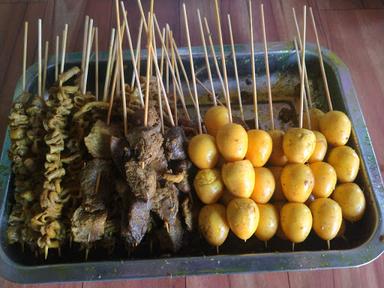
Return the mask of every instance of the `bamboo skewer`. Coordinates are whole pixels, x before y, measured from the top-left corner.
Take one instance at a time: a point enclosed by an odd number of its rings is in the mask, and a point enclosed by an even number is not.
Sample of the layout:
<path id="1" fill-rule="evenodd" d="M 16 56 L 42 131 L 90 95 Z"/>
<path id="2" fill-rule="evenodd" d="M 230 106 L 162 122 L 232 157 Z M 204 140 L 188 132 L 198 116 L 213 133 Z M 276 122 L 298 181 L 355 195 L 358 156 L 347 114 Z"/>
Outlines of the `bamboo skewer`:
<path id="1" fill-rule="evenodd" d="M 173 93 L 174 109 L 175 122 L 177 126 L 178 124 L 178 112 L 177 108 L 178 108 L 177 102 L 177 98 L 176 85 L 176 80 L 174 77 L 172 80 Z M 172 67 L 173 71 L 175 69 L 176 61 L 175 56 L 173 51 L 172 50 L 171 57 Z M 172 31 L 169 31 L 170 43 L 172 43 L 173 39 L 173 35 Z"/>
<path id="2" fill-rule="evenodd" d="M 252 1 L 250 0 L 248 1 L 249 11 L 249 18 L 250 32 L 251 56 L 250 54 L 251 62 L 251 71 L 252 75 L 253 91 L 253 101 L 254 107 L 255 127 L 257 129 L 259 129 L 258 112 L 258 111 L 257 88 L 255 70 L 255 66 L 254 53 L 255 53 L 254 48 L 253 25 L 252 6 Z"/>
<path id="3" fill-rule="evenodd" d="M 204 23 L 208 37 L 211 53 L 213 57 L 215 67 L 219 80 L 221 84 L 224 97 L 225 97 L 225 87 L 224 83 L 220 70 L 218 63 L 216 54 L 212 38 L 212 34 L 211 34 L 207 19 L 208 18 L 204 17 Z"/>
<path id="4" fill-rule="evenodd" d="M 140 76 L 140 60 L 139 62 L 141 51 L 141 42 L 143 27 L 143 19 L 141 19 L 140 22 L 138 35 L 136 47 L 136 52 L 135 59 L 137 66 L 138 75 Z M 136 79 L 135 75 L 136 74 L 132 75 L 132 78 L 130 87 L 133 88 L 135 84 L 135 79 Z M 140 83 L 137 84 L 140 85 Z"/>
<path id="5" fill-rule="evenodd" d="M 104 83 L 103 100 L 104 102 L 107 101 L 108 90 L 110 81 L 110 76 L 112 68 L 112 55 L 114 51 L 113 50 L 115 35 L 115 30 L 116 29 L 112 28 L 110 43 L 109 42 L 108 57 L 107 66 L 105 79 Z"/>
<path id="6" fill-rule="evenodd" d="M 162 71 L 161 71 L 163 67 L 161 67 L 160 70 L 160 76 L 157 76 L 156 78 L 158 95 L 158 101 L 160 118 L 161 126 L 161 130 L 163 134 L 164 132 L 164 119 L 163 112 L 162 97 L 161 99 L 162 93 L 161 86 L 160 82 L 162 82 Z M 153 29 L 152 33 L 153 39 L 153 45 L 154 51 L 157 51 L 156 43 L 156 39 L 154 31 L 154 25 L 152 25 L 152 29 Z M 158 55 L 154 56 L 154 60 L 157 64 L 157 56 Z M 163 28 L 163 36 L 165 30 Z M 164 54 L 163 52 L 163 48 L 162 50 L 162 54 Z M 162 66 L 163 64 L 164 63 L 159 64 Z"/>
<path id="7" fill-rule="evenodd" d="M 89 22 L 90 20 L 88 15 L 86 15 L 85 20 L 83 38 L 83 48 L 82 52 L 81 71 L 82 73 L 80 79 L 81 79 L 80 84 L 81 91 L 83 91 L 84 76 L 85 66 L 86 57 L 87 51 L 87 43 L 89 26 Z"/>
<path id="8" fill-rule="evenodd" d="M 88 75 L 90 58 L 92 43 L 93 36 L 94 31 L 93 26 L 93 19 L 90 19 L 88 30 L 88 36 L 87 43 L 85 60 L 83 77 L 82 90 L 82 94 L 85 94 L 86 92 L 87 81 Z"/>
<path id="9" fill-rule="evenodd" d="M 319 40 L 318 34 L 314 17 L 313 12 L 311 7 L 309 7 L 312 23 L 313 29 L 315 33 L 316 42 L 317 46 L 318 53 L 319 55 L 319 59 L 322 76 L 324 84 L 324 87 L 328 103 L 329 109 L 331 112 L 333 109 L 333 107 L 329 90 L 327 78 L 324 66 L 324 62 L 323 60 L 321 48 Z"/>
<path id="10" fill-rule="evenodd" d="M 218 105 L 217 104 L 215 93 L 214 85 L 212 77 L 210 64 L 208 56 L 208 52 L 207 50 L 204 32 L 201 18 L 200 11 L 201 10 L 197 9 L 198 20 L 199 24 L 201 39 L 204 51 L 205 60 L 209 79 L 211 85 L 211 89 L 213 97 L 214 106 Z"/>
<path id="11" fill-rule="evenodd" d="M 61 60 L 60 73 L 61 75 L 64 71 L 65 60 L 66 54 L 66 46 L 67 40 L 68 28 L 68 24 L 65 24 L 65 27 L 63 32 L 62 41 L 62 47 Z M 61 88 L 62 84 L 62 81 L 59 81 L 59 85 Z"/>
<path id="12" fill-rule="evenodd" d="M 23 91 L 26 91 L 26 71 L 27 55 L 28 37 L 28 23 L 27 20 L 24 24 L 24 34 L 23 49 L 23 53 L 22 72 L 22 85 Z"/>
<path id="13" fill-rule="evenodd" d="M 138 83 L 137 87 L 139 94 L 141 105 L 144 106 L 144 99 L 143 94 L 141 88 L 139 76 L 137 69 L 137 64 L 133 48 L 133 46 L 130 32 L 129 25 L 126 12 L 124 12 L 123 15 L 124 22 L 126 27 L 126 31 L 128 42 L 130 52 L 132 63 L 134 73 L 136 80 L 137 84 Z M 123 1 L 121 1 L 120 3 L 123 11 L 126 11 L 125 8 Z"/>
<path id="14" fill-rule="evenodd" d="M 95 30 L 95 93 L 96 99 L 98 102 L 99 98 L 99 56 L 98 31 L 98 27 L 96 27 Z"/>
<path id="15" fill-rule="evenodd" d="M 38 19 L 38 96 L 42 96 L 42 20 L 40 19 Z"/>
<path id="16" fill-rule="evenodd" d="M 231 19 L 230 14 L 227 14 L 228 23 L 230 39 L 231 43 L 231 48 L 232 52 L 234 69 L 236 82 L 237 91 L 239 104 L 240 115 L 242 120 L 245 121 L 244 116 L 240 87 L 238 74 L 237 63 L 236 54 L 234 45 L 234 41 L 233 37 Z"/>
<path id="17" fill-rule="evenodd" d="M 306 93 L 309 105 L 309 107 L 311 107 L 313 106 L 311 96 L 311 92 L 310 90 L 308 76 L 306 66 L 304 71 L 305 75 L 304 74 L 305 79 Z M 292 8 L 294 21 L 296 29 L 297 38 L 299 46 L 298 46 L 301 51 L 302 48 L 302 42 L 301 38 L 300 31 L 296 15 L 295 8 Z"/>
<path id="18" fill-rule="evenodd" d="M 199 134 L 202 134 L 201 117 L 200 112 L 199 101 L 197 91 L 196 83 L 193 57 L 190 38 L 189 31 L 188 19 L 187 16 L 185 3 L 183 3 L 183 10 L 185 27 L 187 40 L 189 53 L 190 62 L 190 66 L 192 78 L 192 81 L 196 106 L 197 119 L 198 123 Z"/>
<path id="19" fill-rule="evenodd" d="M 302 43 L 301 58 L 302 70 L 300 84 L 301 82 L 300 89 L 300 102 L 299 127 L 302 128 L 303 126 L 303 113 L 304 85 L 304 78 L 305 56 L 306 36 L 306 7 L 304 4 L 303 23 L 303 32 Z"/>
<path id="20" fill-rule="evenodd" d="M 265 59 L 265 64 L 267 80 L 268 92 L 268 98 L 270 114 L 271 128 L 271 130 L 275 130 L 274 123 L 273 109 L 272 102 L 272 96 L 271 85 L 270 72 L 268 54 L 268 49 L 266 35 L 264 12 L 263 4 L 260 5 L 261 16 L 261 20 L 263 36 L 264 49 Z"/>
<path id="21" fill-rule="evenodd" d="M 169 52 L 170 48 L 170 37 L 169 33 L 170 33 L 169 25 L 167 23 L 166 28 L 166 32 L 165 36 L 166 42 L 165 40 L 166 48 L 167 52 Z M 166 91 L 169 95 L 169 86 L 170 88 L 169 79 L 169 67 L 167 63 L 166 64 L 165 78 L 166 80 Z M 164 40 L 164 35 L 163 38 Z"/>
<path id="22" fill-rule="evenodd" d="M 45 42 L 44 59 L 43 71 L 42 88 L 42 97 L 43 95 L 45 90 L 46 84 L 47 70 L 48 58 L 49 46 L 49 42 L 47 41 Z"/>
<path id="23" fill-rule="evenodd" d="M 116 65 L 120 67 L 120 80 L 121 86 L 122 102 L 123 108 L 124 130 L 124 135 L 127 136 L 128 132 L 127 112 L 126 101 L 125 81 L 124 74 L 123 56 L 122 51 L 122 39 L 123 37 L 121 33 L 120 24 L 120 16 L 119 5 L 118 0 L 115 0 L 115 5 L 116 15 L 118 34 L 117 32 L 118 42 L 118 51 L 117 56 L 118 62 Z M 125 10 L 121 11 L 125 17 Z"/>
<path id="24" fill-rule="evenodd" d="M 226 66 L 226 62 L 223 43 L 222 34 L 221 24 L 219 8 L 218 4 L 218 0 L 215 0 L 215 8 L 217 25 L 218 33 L 222 62 L 223 78 L 225 86 L 226 104 L 228 109 L 229 121 L 232 122 L 232 117 L 231 104 L 229 90 L 228 84 L 228 80 Z"/>
<path id="25" fill-rule="evenodd" d="M 59 48 L 60 42 L 58 34 L 56 37 L 55 52 L 55 81 L 59 80 L 58 79 L 59 69 Z"/>

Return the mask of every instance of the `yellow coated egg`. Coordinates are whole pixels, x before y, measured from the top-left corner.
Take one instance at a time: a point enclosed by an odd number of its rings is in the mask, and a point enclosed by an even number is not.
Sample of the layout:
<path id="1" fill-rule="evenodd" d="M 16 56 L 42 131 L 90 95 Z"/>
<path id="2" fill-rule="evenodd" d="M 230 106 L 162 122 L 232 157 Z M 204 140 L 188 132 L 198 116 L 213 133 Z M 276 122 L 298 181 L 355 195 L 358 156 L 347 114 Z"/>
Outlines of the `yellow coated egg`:
<path id="1" fill-rule="evenodd" d="M 205 114 L 204 118 L 204 122 L 206 129 L 207 127 L 208 134 L 209 134 L 215 137 L 219 129 L 223 126 L 229 123 L 229 119 L 228 110 L 226 107 L 222 106 L 214 106 L 210 108 L 209 108 Z"/>
<path id="2" fill-rule="evenodd" d="M 316 145 L 316 137 L 314 133 L 310 130 L 301 128 L 289 128 L 286 132 L 283 139 L 283 150 L 288 159 L 288 162 L 293 163 L 303 163 L 307 162 L 311 155 L 312 155 Z"/>
<path id="3" fill-rule="evenodd" d="M 253 191 L 255 183 L 255 173 L 254 168 L 249 160 L 241 160 L 243 161 L 229 162 L 223 165 L 222 170 L 222 178 L 225 185 L 229 192 L 233 194 L 234 196 L 242 198 L 249 198 Z"/>
<path id="4" fill-rule="evenodd" d="M 229 202 L 226 212 L 227 214 L 227 219 L 232 232 L 239 238 L 246 241 L 248 239 L 254 234 L 258 226 L 259 220 L 259 211 L 258 207 L 255 202 L 251 199 L 239 198 L 235 198 Z"/>
<path id="5" fill-rule="evenodd" d="M 274 192 L 275 188 L 275 180 L 274 176 L 271 171 L 267 168 L 263 167 L 256 167 L 254 168 L 255 174 L 255 183 L 253 192 L 251 196 L 251 197 L 256 203 L 260 204 L 264 204 L 268 202 L 271 198 Z"/>
<path id="6" fill-rule="evenodd" d="M 244 159 L 247 152 L 248 146 L 248 138 L 246 130 L 242 126 L 238 124 L 232 123 L 228 123 L 220 128 L 217 133 L 216 137 L 216 141 L 218 149 L 220 153 L 226 161 L 238 161 Z"/>
<path id="7" fill-rule="evenodd" d="M 311 130 L 318 131 L 319 129 L 319 122 L 320 118 L 324 115 L 324 112 L 321 110 L 317 108 L 311 108 L 309 111 L 310 118 L 311 124 Z M 303 118 L 305 119 L 304 124 L 304 128 L 310 129 L 309 128 L 309 124 L 308 126 L 307 118 Z"/>
<path id="8" fill-rule="evenodd" d="M 257 229 L 256 230 L 255 235 L 259 240 L 263 241 L 267 241 L 271 239 L 276 233 L 278 228 L 279 220 L 279 215 L 277 209 L 271 204 L 256 204 L 258 205 L 260 217 Z"/>
<path id="9" fill-rule="evenodd" d="M 223 194 L 224 185 L 221 179 L 221 174 L 218 170 L 214 169 L 202 169 L 196 174 L 194 181 L 194 187 L 197 195 L 201 201 L 205 204 L 212 204 L 216 202 L 220 199 Z"/>
<path id="10" fill-rule="evenodd" d="M 359 157 L 355 151 L 355 150 L 348 146 L 340 146 L 332 149 L 329 154 L 327 162 L 332 166 L 333 166 L 335 170 L 337 175 L 338 181 L 344 183 L 348 182 L 352 182 L 356 179 L 359 169 L 360 161 Z"/>
<path id="11" fill-rule="evenodd" d="M 225 241 L 228 235 L 229 231 L 229 226 L 226 217 L 226 209 L 223 205 L 219 204 L 211 204 L 205 206 L 200 210 L 198 220 L 199 228 L 203 236 L 210 245 L 214 246 L 218 246 L 222 245 Z"/>
<path id="12" fill-rule="evenodd" d="M 272 130 L 268 131 L 272 139 L 272 151 L 268 161 L 270 165 L 275 166 L 284 166 L 288 161 L 288 160 L 283 150 L 283 145 L 284 131 L 275 129 L 276 130 Z"/>
<path id="13" fill-rule="evenodd" d="M 273 175 L 274 176 L 275 184 L 275 188 L 274 192 L 272 196 L 272 200 L 276 202 L 279 201 L 286 201 L 286 199 L 283 192 L 281 182 L 281 174 L 283 167 L 277 166 L 270 166 L 269 169 Z"/>
<path id="14" fill-rule="evenodd" d="M 326 198 L 318 198 L 310 204 L 310 209 L 312 213 L 313 219 L 313 229 L 318 236 L 324 240 L 331 240 L 336 237 L 340 229 L 342 222 L 342 211 L 338 203 L 332 199 Z"/>
<path id="15" fill-rule="evenodd" d="M 304 241 L 310 233 L 312 226 L 312 215 L 310 210 L 305 204 L 301 203 L 287 203 L 281 208 L 280 215 L 280 224 L 285 235 L 291 242 L 296 243 L 300 243 Z"/>
<path id="16" fill-rule="evenodd" d="M 270 135 L 266 131 L 262 130 L 250 130 L 247 132 L 248 136 L 248 149 L 245 157 L 252 162 L 254 167 L 261 167 L 265 165 L 269 158 L 271 154 L 272 150 L 272 139 Z"/>
<path id="17" fill-rule="evenodd" d="M 214 168 L 218 162 L 219 156 L 218 150 L 216 146 L 215 139 L 213 136 L 206 134 L 200 134 L 195 136 L 189 141 L 188 146 L 188 155 L 190 159 L 198 168 L 203 169 Z"/>
<path id="18" fill-rule="evenodd" d="M 344 219 L 351 222 L 355 222 L 360 220 L 363 216 L 366 208 L 366 202 L 364 194 L 358 185 L 354 183 L 345 183 L 337 186 L 335 190 L 332 195 L 332 197 L 340 206 L 342 210 L 342 214 Z"/>
<path id="19" fill-rule="evenodd" d="M 310 157 L 308 161 L 310 163 L 318 162 L 323 160 L 326 154 L 328 146 L 327 141 L 325 137 L 321 132 L 317 131 L 313 131 L 313 134 L 314 132 L 316 138 L 316 142 L 314 151 Z"/>
<path id="20" fill-rule="evenodd" d="M 351 132 L 351 123 L 347 115 L 343 112 L 334 110 L 335 111 L 330 111 L 324 114 L 320 119 L 319 124 L 320 132 L 324 134 L 329 144 L 333 146 L 340 146 L 344 145 L 348 142 Z"/>
<path id="21" fill-rule="evenodd" d="M 314 176 L 315 182 L 312 193 L 316 198 L 325 198 L 329 197 L 334 190 L 337 182 L 337 177 L 335 169 L 329 164 L 325 162 L 315 162 L 308 165 L 311 169 Z"/>
<path id="22" fill-rule="evenodd" d="M 303 164 L 289 164 L 283 168 L 281 175 L 281 180 L 282 188 L 284 195 L 288 201 L 293 202 L 298 202 L 303 203 L 307 200 L 311 193 L 315 182 L 313 174 L 311 170 L 307 165 Z"/>

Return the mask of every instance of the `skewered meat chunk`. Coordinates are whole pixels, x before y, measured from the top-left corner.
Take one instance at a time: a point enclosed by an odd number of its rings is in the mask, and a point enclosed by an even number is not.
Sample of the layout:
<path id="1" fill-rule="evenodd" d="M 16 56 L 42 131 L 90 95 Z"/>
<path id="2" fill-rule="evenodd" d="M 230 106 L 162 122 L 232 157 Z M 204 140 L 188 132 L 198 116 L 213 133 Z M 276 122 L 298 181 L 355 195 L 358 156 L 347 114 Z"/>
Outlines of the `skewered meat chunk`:
<path id="1" fill-rule="evenodd" d="M 184 131 L 182 127 L 176 126 L 177 127 L 172 127 L 167 130 L 164 139 L 165 154 L 166 158 L 168 161 L 175 160 L 183 160 L 187 158 L 186 151 L 186 142 L 187 140 L 185 136 Z"/>
<path id="2" fill-rule="evenodd" d="M 155 106 L 153 102 L 149 103 L 148 112 L 148 118 L 147 127 L 151 127 L 160 126 L 160 120 L 159 115 Z M 144 125 L 144 108 L 139 108 L 131 115 L 130 116 L 128 120 L 132 125 L 134 127 L 143 127 Z"/>
<path id="3" fill-rule="evenodd" d="M 183 216 L 184 222 L 186 226 L 188 231 L 193 231 L 195 226 L 192 208 L 192 203 L 189 197 L 185 197 L 181 204 L 181 211 Z"/>
<path id="4" fill-rule="evenodd" d="M 125 164 L 126 174 L 126 179 L 129 187 L 135 197 L 146 201 L 150 200 L 156 193 L 156 187 L 157 175 L 155 170 L 148 166 L 142 167 L 137 161 L 130 160 Z"/>
<path id="5" fill-rule="evenodd" d="M 110 151 L 113 162 L 115 166 L 123 177 L 125 174 L 125 169 L 124 165 L 131 157 L 131 151 L 129 147 L 128 143 L 124 138 L 120 138 L 113 136 L 111 136 L 110 141 Z"/>
<path id="6" fill-rule="evenodd" d="M 178 195 L 178 191 L 175 185 L 167 181 L 163 187 L 158 187 L 154 196 L 151 200 L 152 204 L 152 211 L 158 215 L 164 222 L 168 223 L 173 224 L 176 218 L 178 211 L 179 206 Z"/>
<path id="7" fill-rule="evenodd" d="M 190 193 L 192 189 L 191 185 L 190 176 L 191 176 L 193 167 L 192 162 L 186 159 L 187 160 L 174 161 L 171 163 L 171 167 L 174 172 L 178 174 L 183 173 L 184 177 L 181 182 L 177 183 L 176 182 L 176 186 L 181 192 L 186 193 Z"/>
<path id="8" fill-rule="evenodd" d="M 184 230 L 182 226 L 181 222 L 178 217 L 176 217 L 174 223 L 169 225 L 167 229 L 164 227 L 157 231 L 156 235 L 160 245 L 161 250 L 173 253 L 175 253 L 181 248 L 183 241 Z"/>
<path id="9" fill-rule="evenodd" d="M 96 211 L 91 213 L 86 211 L 83 207 L 78 207 L 74 213 L 72 219 L 72 226 L 71 228 L 74 242 L 82 242 L 84 243 L 93 242 L 101 239 L 104 234 L 106 221 L 107 217 L 107 210 L 102 210 Z"/>

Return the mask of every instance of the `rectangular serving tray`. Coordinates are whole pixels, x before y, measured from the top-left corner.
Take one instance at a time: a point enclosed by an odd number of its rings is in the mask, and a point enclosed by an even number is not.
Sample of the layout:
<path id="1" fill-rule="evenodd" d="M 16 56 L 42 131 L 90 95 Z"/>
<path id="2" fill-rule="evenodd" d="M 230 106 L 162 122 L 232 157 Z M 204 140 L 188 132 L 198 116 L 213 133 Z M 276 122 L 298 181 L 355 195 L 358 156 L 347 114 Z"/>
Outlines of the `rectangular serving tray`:
<path id="1" fill-rule="evenodd" d="M 8 132 L 5 136 L 1 157 L 0 172 L 0 275 L 11 281 L 23 283 L 100 280 L 208 274 L 217 274 L 322 269 L 360 266 L 375 260 L 384 250 L 384 229 L 383 225 L 384 193 L 381 176 L 364 119 L 348 69 L 344 63 L 331 51 L 322 49 L 331 93 L 335 109 L 345 111 L 351 119 L 353 130 L 349 144 L 357 150 L 361 160 L 361 166 L 357 182 L 363 189 L 367 202 L 367 210 L 362 222 L 352 225 L 346 241 L 335 240 L 331 250 L 327 250 L 324 242 L 310 239 L 307 244 L 296 245 L 297 251 L 291 252 L 289 242 L 271 241 L 269 249 L 264 251 L 257 242 L 249 242 L 243 250 L 243 243 L 238 242 L 238 246 L 222 248 L 220 256 L 209 250 L 204 256 L 195 254 L 163 258 L 129 259 L 120 255 L 109 258 L 104 256 L 84 262 L 76 255 L 78 251 L 71 250 L 68 257 L 51 259 L 47 261 L 33 259 L 33 256 L 22 252 L 20 246 L 7 244 L 6 236 L 7 222 L 13 196 L 13 182 L 8 155 L 10 140 Z M 298 97 L 298 76 L 295 52 L 292 43 L 269 43 L 270 68 L 272 80 L 275 118 L 278 127 L 286 128 L 295 124 L 295 119 L 282 121 L 281 109 L 296 109 Z M 250 69 L 249 46 L 237 44 L 236 48 L 243 101 L 248 122 L 252 123 L 252 102 L 249 96 L 251 89 L 249 81 Z M 261 46 L 257 46 L 255 53 L 261 129 L 269 129 L 265 78 L 264 57 Z M 309 43 L 307 53 L 307 68 L 316 105 L 326 111 L 326 105 L 315 47 Z M 196 46 L 193 51 L 198 78 L 209 87 L 202 48 Z M 36 92 L 37 64 L 28 68 L 27 75 L 28 91 Z M 230 47 L 225 47 L 230 87 L 230 91 L 235 91 L 232 60 Z M 67 55 L 66 68 L 79 64 L 81 60 L 81 53 L 72 53 Z M 107 58 L 107 53 L 100 53 L 100 79 L 103 79 Z M 189 72 L 188 50 L 182 47 L 179 52 Z M 130 80 L 131 70 L 129 53 L 125 52 L 126 74 Z M 47 83 L 52 83 L 54 59 L 50 59 Z M 201 97 L 203 111 L 211 104 L 206 96 Z M 231 92 L 234 111 L 238 109 L 237 95 Z M 21 93 L 21 80 L 19 80 L 14 95 L 15 100 Z M 216 90 L 220 91 L 220 85 L 214 72 Z M 93 83 L 92 75 L 93 67 L 91 65 L 89 83 Z M 206 93 L 199 86 L 199 95 Z M 145 63 L 146 54 L 144 50 L 142 58 Z M 215 70 L 211 59 L 211 70 Z M 184 83 L 184 91 L 188 94 Z"/>

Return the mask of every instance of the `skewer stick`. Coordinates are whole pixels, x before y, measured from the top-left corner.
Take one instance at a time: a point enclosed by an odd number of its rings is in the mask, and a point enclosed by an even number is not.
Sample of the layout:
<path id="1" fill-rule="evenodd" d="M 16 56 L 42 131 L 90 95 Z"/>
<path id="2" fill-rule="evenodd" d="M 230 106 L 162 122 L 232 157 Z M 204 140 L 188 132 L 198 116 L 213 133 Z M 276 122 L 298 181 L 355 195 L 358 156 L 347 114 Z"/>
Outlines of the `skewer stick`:
<path id="1" fill-rule="evenodd" d="M 251 71 L 252 75 L 253 91 L 253 97 L 255 124 L 255 129 L 259 129 L 258 113 L 257 88 L 255 70 L 254 47 L 253 26 L 252 4 L 251 0 L 248 1 L 249 5 L 249 18 L 250 32 L 251 56 L 250 54 L 251 60 Z"/>
<path id="2" fill-rule="evenodd" d="M 88 15 L 86 15 L 85 20 L 83 38 L 83 48 L 82 52 L 81 71 L 82 73 L 80 79 L 80 84 L 81 92 L 83 89 L 84 77 L 85 65 L 87 50 L 87 43 L 89 26 L 89 22 L 90 20 Z"/>
<path id="3" fill-rule="evenodd" d="M 141 42 L 143 27 L 143 19 L 141 19 L 140 22 L 138 35 L 137 39 L 136 50 L 135 60 L 137 65 L 137 70 L 140 77 L 140 62 L 139 62 L 141 50 Z M 132 74 L 132 78 L 130 87 L 133 88 L 135 84 L 136 77 L 135 73 L 133 76 Z M 140 85 L 140 83 L 137 84 Z"/>
<path id="4" fill-rule="evenodd" d="M 211 34 L 207 19 L 208 18 L 204 17 L 204 23 L 208 37 L 211 53 L 213 57 L 215 67 L 219 80 L 221 84 L 224 97 L 225 97 L 225 87 L 224 83 L 220 70 L 218 63 L 216 54 L 212 38 L 212 34 Z"/>
<path id="5" fill-rule="evenodd" d="M 215 7 L 217 26 L 219 39 L 222 62 L 222 70 L 224 78 L 226 100 L 226 104 L 228 109 L 229 121 L 232 122 L 232 117 L 231 104 L 229 90 L 228 84 L 228 80 L 226 66 L 226 62 L 223 43 L 222 34 L 221 24 L 219 8 L 218 4 L 218 0 L 215 0 Z"/>
<path id="6" fill-rule="evenodd" d="M 318 53 L 319 55 L 319 59 L 322 76 L 324 84 L 324 87 L 330 111 L 334 110 L 333 109 L 333 107 L 330 95 L 327 79 L 326 73 L 325 71 L 323 58 L 317 30 L 315 21 L 312 9 L 311 7 L 309 8 L 310 12 L 312 21 L 313 29 L 315 33 L 316 42 L 317 46 Z"/>
<path id="7" fill-rule="evenodd" d="M 189 30 L 188 20 L 187 16 L 185 3 L 183 3 L 183 10 L 185 27 L 187 39 L 189 54 L 190 62 L 190 66 L 192 78 L 193 89 L 196 105 L 197 118 L 198 124 L 199 134 L 202 134 L 201 117 L 200 112 L 199 101 L 197 91 L 194 66 L 192 50 L 191 45 Z"/>
<path id="8" fill-rule="evenodd" d="M 152 60 L 151 57 L 152 57 L 151 53 L 152 49 L 151 50 L 152 44 L 152 32 L 153 12 L 154 0 L 151 0 L 150 5 L 150 13 L 148 26 L 146 30 L 147 30 L 147 49 L 148 53 L 147 58 L 146 81 L 145 86 L 146 84 L 145 95 L 145 107 L 144 112 L 145 110 L 144 121 L 144 126 L 146 127 L 148 123 L 148 116 L 149 88 L 151 73 Z"/>
<path id="9" fill-rule="evenodd" d="M 96 27 L 95 30 L 95 93 L 96 99 L 98 102 L 99 98 L 99 55 L 98 36 L 98 27 Z"/>
<path id="10" fill-rule="evenodd" d="M 60 43 L 59 45 L 60 39 L 59 41 L 59 37 L 57 34 L 56 38 L 55 51 L 55 81 L 59 80 L 58 79 L 59 69 L 59 47 Z"/>
<path id="11" fill-rule="evenodd" d="M 172 82 L 173 92 L 174 110 L 174 112 L 176 127 L 178 124 L 178 112 L 177 108 L 178 108 L 177 102 L 177 98 L 176 85 L 176 80 L 174 77 Z M 176 63 L 176 61 L 174 53 L 171 54 L 172 65 L 172 69 L 175 69 Z M 173 35 L 172 31 L 169 31 L 169 35 L 170 39 L 169 40 L 171 44 L 173 39 Z"/>
<path id="12" fill-rule="evenodd" d="M 115 36 L 115 29 L 113 28 L 112 30 L 111 37 L 109 45 L 108 54 L 108 58 L 106 74 L 104 83 L 103 100 L 104 102 L 107 101 L 108 89 L 109 88 L 110 76 L 112 68 L 112 60 L 113 48 Z"/>
<path id="13" fill-rule="evenodd" d="M 90 57 L 92 44 L 94 32 L 93 25 L 93 19 L 90 19 L 88 35 L 86 51 L 85 63 L 84 68 L 83 80 L 82 87 L 82 93 L 85 94 L 86 92 L 87 81 L 89 68 Z"/>
<path id="14" fill-rule="evenodd" d="M 234 41 L 233 37 L 231 19 L 230 14 L 227 14 L 229 31 L 230 38 L 231 44 L 231 48 L 232 52 L 234 69 L 236 82 L 237 91 L 239 104 L 240 114 L 242 120 L 245 121 L 244 116 L 240 87 L 238 73 L 237 66 L 236 51 L 235 53 Z"/>
<path id="15" fill-rule="evenodd" d="M 38 19 L 38 96 L 42 96 L 42 20 L 40 19 Z"/>
<path id="16" fill-rule="evenodd" d="M 212 77 L 210 64 L 208 56 L 208 52 L 207 50 L 204 32 L 201 18 L 200 11 L 201 10 L 197 9 L 198 20 L 199 24 L 201 39 L 203 46 L 205 59 L 207 70 L 208 75 L 211 86 L 212 96 L 213 94 L 213 101 L 215 107 L 217 104 L 215 93 L 215 91 Z"/>
<path id="17" fill-rule="evenodd" d="M 301 52 L 301 56 L 302 72 L 304 71 L 305 64 L 305 56 L 306 36 L 306 5 L 304 5 L 303 22 L 303 36 L 302 38 L 303 44 Z M 304 73 L 301 73 L 301 77 L 300 95 L 300 106 L 299 123 L 299 127 L 302 128 L 303 126 L 303 113 L 304 85 Z"/>
<path id="18" fill-rule="evenodd" d="M 169 26 L 167 23 L 166 28 L 167 26 L 165 38 L 166 40 L 166 47 L 167 51 L 170 51 L 170 37 L 169 32 L 170 34 Z M 166 78 L 166 92 L 169 93 L 169 86 L 170 88 L 169 79 L 169 67 L 166 62 L 165 80 Z M 163 37 L 164 39 L 164 36 Z"/>
<path id="19" fill-rule="evenodd" d="M 61 75 L 64 71 L 65 60 L 66 54 L 66 46 L 67 40 L 68 28 L 68 24 L 65 24 L 65 27 L 63 33 L 62 41 L 62 45 L 61 62 L 60 73 Z M 62 81 L 59 82 L 60 88 L 62 85 Z"/>
<path id="20" fill-rule="evenodd" d="M 117 57 L 118 61 L 117 66 L 120 66 L 120 81 L 121 85 L 122 101 L 123 109 L 124 129 L 124 135 L 127 136 L 128 132 L 127 114 L 126 99 L 125 83 L 124 72 L 123 58 L 122 47 L 122 41 L 123 35 L 121 34 L 120 23 L 120 12 L 118 0 L 115 0 L 115 4 L 116 16 L 118 33 L 117 38 L 118 36 L 118 53 Z M 125 10 L 123 10 L 123 15 L 125 15 Z"/>
<path id="21" fill-rule="evenodd" d="M 161 86 L 160 82 L 162 82 L 162 73 L 161 69 L 164 67 L 161 67 L 160 72 L 160 76 L 157 75 L 157 73 L 156 73 L 157 91 L 159 110 L 160 115 L 161 129 L 162 133 L 164 133 L 164 124 L 163 109 L 162 100 L 161 96 L 162 96 Z M 154 31 L 154 25 L 152 25 L 152 29 L 153 29 L 152 33 L 153 39 L 153 45 L 154 51 L 157 51 L 156 44 L 156 39 Z M 157 64 L 157 55 L 155 57 L 154 55 L 154 60 Z M 163 53 L 163 48 L 162 50 L 162 55 Z M 159 64 L 162 65 L 163 65 L 163 63 Z M 165 31 L 163 28 L 163 32 Z"/>
<path id="22" fill-rule="evenodd" d="M 307 98 L 308 95 L 305 93 L 305 89 L 304 92 L 304 103 L 305 107 L 308 126 L 308 129 L 311 129 L 311 120 L 310 116 L 308 103 Z M 296 52 L 297 62 L 299 71 L 299 75 L 301 75 L 302 71 L 301 61 L 300 58 L 300 54 L 296 38 L 295 36 L 294 40 L 294 44 Z"/>
<path id="23" fill-rule="evenodd" d="M 139 74 L 137 70 L 137 64 L 133 48 L 132 39 L 131 37 L 129 25 L 127 17 L 127 13 L 125 11 L 123 15 L 124 22 L 126 27 L 126 31 L 128 42 L 131 58 L 135 77 L 138 84 L 137 87 L 139 94 L 140 101 L 142 106 L 144 106 L 144 97 L 141 88 L 140 83 Z M 123 1 L 120 2 L 121 6 L 121 10 L 126 11 L 125 8 Z"/>
<path id="24" fill-rule="evenodd" d="M 270 112 L 271 130 L 275 130 L 274 123 L 273 111 L 272 100 L 271 81 L 270 76 L 270 72 L 268 55 L 268 51 L 266 35 L 264 12 L 263 4 L 260 5 L 262 27 L 263 37 L 264 46 L 265 62 L 266 74 L 267 78 L 268 94 L 269 108 Z"/>
<path id="25" fill-rule="evenodd" d="M 42 97 L 44 92 L 45 91 L 46 83 L 47 70 L 48 58 L 49 46 L 49 42 L 47 41 L 45 42 L 44 59 L 43 73 L 42 88 Z"/>
<path id="26" fill-rule="evenodd" d="M 313 106 L 311 96 L 311 92 L 310 90 L 308 76 L 306 66 L 303 68 L 305 68 L 304 70 L 305 76 L 304 74 L 305 79 L 306 93 L 309 105 L 311 107 Z M 296 15 L 295 8 L 292 8 L 294 21 L 295 24 L 297 37 L 299 46 L 298 46 L 301 51 L 302 48 L 302 42 L 301 38 L 300 31 Z"/>
<path id="27" fill-rule="evenodd" d="M 28 37 L 28 23 L 27 20 L 24 24 L 24 36 L 23 49 L 23 53 L 22 72 L 22 85 L 23 91 L 26 91 L 26 69 L 27 55 Z"/>

